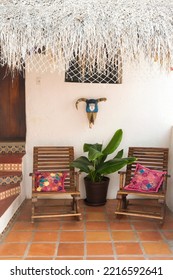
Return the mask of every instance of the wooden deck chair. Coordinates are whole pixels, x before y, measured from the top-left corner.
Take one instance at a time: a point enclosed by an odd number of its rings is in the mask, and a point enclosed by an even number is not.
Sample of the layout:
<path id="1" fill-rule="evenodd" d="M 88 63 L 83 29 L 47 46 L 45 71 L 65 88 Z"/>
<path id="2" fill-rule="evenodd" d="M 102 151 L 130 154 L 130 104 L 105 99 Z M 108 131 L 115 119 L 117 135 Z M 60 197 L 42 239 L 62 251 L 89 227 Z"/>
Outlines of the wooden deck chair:
<path id="1" fill-rule="evenodd" d="M 38 146 L 33 148 L 33 173 L 31 173 L 32 177 L 32 215 L 31 219 L 33 223 L 33 221 L 38 218 L 43 218 L 66 217 L 73 216 L 80 220 L 81 218 L 81 214 L 79 210 L 78 200 L 80 196 L 79 187 L 79 173 L 75 171 L 73 167 L 70 167 L 70 163 L 74 160 L 74 151 L 73 147 L 69 146 Z"/>
<path id="2" fill-rule="evenodd" d="M 133 216 L 138 217 L 151 218 L 160 221 L 160 224 L 164 222 L 166 202 L 166 192 L 168 172 L 168 148 L 144 147 L 130 147 L 128 153 L 128 157 L 136 157 L 137 161 L 127 166 L 125 172 L 120 171 L 119 174 L 120 174 L 119 189 L 117 193 L 117 204 L 115 213 L 119 219 L 123 215 Z M 157 174 L 151 170 L 158 170 Z M 144 199 L 146 200 L 139 200 L 139 198 Z M 166 174 L 162 174 L 163 171 Z M 138 204 L 134 203 L 138 202 Z"/>

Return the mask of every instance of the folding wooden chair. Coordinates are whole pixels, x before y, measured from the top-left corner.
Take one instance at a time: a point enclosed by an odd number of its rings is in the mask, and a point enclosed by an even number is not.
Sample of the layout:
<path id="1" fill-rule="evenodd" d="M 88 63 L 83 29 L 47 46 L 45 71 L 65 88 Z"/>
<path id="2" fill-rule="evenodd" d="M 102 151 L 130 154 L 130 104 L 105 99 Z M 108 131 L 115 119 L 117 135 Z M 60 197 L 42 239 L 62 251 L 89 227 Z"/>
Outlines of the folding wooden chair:
<path id="1" fill-rule="evenodd" d="M 119 174 L 120 174 L 119 189 L 117 193 L 117 204 L 115 213 L 119 219 L 123 215 L 139 217 L 151 218 L 159 221 L 162 223 L 164 222 L 166 205 L 166 198 L 167 178 L 169 175 L 167 174 L 168 170 L 168 148 L 144 147 L 130 147 L 128 153 L 128 157 L 136 157 L 137 161 L 127 166 L 125 172 L 120 171 Z M 142 185 L 136 181 L 137 177 L 134 177 L 135 173 L 137 165 L 139 174 L 144 172 L 149 168 L 149 176 L 155 176 L 150 170 L 154 170 L 167 173 L 159 178 L 163 181 L 158 191 L 150 189 L 151 185 L 145 179 L 148 179 L 144 177 L 144 183 L 146 182 L 146 186 L 149 189 L 132 189 L 136 185 L 141 187 Z M 147 176 L 146 173 L 141 176 Z M 139 198 L 144 199 L 146 200 L 139 200 Z M 135 203 L 138 202 L 138 204 Z"/>
<path id="2" fill-rule="evenodd" d="M 38 146 L 33 148 L 33 173 L 29 174 L 32 176 L 32 222 L 38 218 L 70 217 L 70 216 L 75 217 L 80 220 L 81 218 L 81 214 L 79 210 L 78 200 L 80 196 L 79 187 L 79 173 L 75 172 L 74 168 L 69 165 L 74 159 L 74 148 L 71 146 Z"/>

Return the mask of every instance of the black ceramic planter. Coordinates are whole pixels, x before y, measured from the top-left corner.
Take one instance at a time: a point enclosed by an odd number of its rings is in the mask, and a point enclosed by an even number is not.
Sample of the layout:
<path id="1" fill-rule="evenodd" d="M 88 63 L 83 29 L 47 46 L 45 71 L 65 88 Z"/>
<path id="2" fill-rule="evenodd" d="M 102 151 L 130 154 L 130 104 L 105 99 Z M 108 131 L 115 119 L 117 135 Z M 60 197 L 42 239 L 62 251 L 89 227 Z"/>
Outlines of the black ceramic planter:
<path id="1" fill-rule="evenodd" d="M 94 206 L 100 206 L 105 204 L 106 202 L 107 192 L 110 179 L 108 177 L 104 177 L 102 181 L 100 182 L 92 182 L 86 177 L 85 176 L 84 180 L 86 191 L 86 197 L 85 202 L 87 205 Z"/>

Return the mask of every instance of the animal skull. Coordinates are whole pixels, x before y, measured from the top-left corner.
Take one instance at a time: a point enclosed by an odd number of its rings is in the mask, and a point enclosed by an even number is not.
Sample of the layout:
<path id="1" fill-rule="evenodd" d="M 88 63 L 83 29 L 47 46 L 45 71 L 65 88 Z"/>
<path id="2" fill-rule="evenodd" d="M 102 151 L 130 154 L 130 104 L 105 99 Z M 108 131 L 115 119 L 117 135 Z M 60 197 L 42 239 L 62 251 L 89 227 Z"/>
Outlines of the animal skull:
<path id="1" fill-rule="evenodd" d="M 89 127 L 92 128 L 92 124 L 93 126 L 97 115 L 98 109 L 98 103 L 102 101 L 106 101 L 107 100 L 106 98 L 92 99 L 81 98 L 76 101 L 76 107 L 78 110 L 78 103 L 82 101 L 86 102 L 86 111 L 89 122 Z"/>

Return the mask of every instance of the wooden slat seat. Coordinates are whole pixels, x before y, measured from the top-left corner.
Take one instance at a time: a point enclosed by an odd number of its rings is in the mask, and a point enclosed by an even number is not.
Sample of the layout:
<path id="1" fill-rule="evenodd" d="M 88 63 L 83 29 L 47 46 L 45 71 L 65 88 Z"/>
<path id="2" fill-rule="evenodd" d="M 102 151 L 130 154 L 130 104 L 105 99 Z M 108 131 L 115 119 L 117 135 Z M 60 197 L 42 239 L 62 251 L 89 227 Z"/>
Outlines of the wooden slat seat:
<path id="1" fill-rule="evenodd" d="M 126 167 L 126 171 L 119 171 L 120 178 L 119 183 L 119 189 L 117 193 L 117 204 L 115 213 L 119 219 L 123 215 L 138 217 L 149 218 L 153 219 L 158 220 L 162 223 L 164 222 L 166 205 L 166 200 L 167 178 L 169 177 L 168 173 L 168 148 L 148 147 L 130 147 L 128 153 L 128 157 L 136 157 L 137 161 Z M 134 175 L 137 163 L 142 165 L 153 170 L 165 171 L 168 174 L 164 176 L 163 182 L 158 192 L 141 192 L 130 190 L 123 189 L 125 188 L 123 187 L 128 185 Z M 139 204 L 135 205 L 137 199 L 143 199 Z M 146 206 L 143 202 L 147 202 Z"/>
<path id="2" fill-rule="evenodd" d="M 80 196 L 79 185 L 79 172 L 76 172 L 73 167 L 70 166 L 70 164 L 74 159 L 74 148 L 71 146 L 38 146 L 33 148 L 33 171 L 30 175 L 32 176 L 32 222 L 38 218 L 45 218 L 66 217 L 73 216 L 77 218 L 77 219 L 81 219 L 81 214 L 79 208 L 78 201 Z M 40 192 L 36 191 L 35 186 L 35 176 L 36 172 L 66 172 L 67 174 L 64 182 L 65 192 Z M 51 202 L 48 206 L 47 201 Z M 46 202 L 43 201 L 45 198 Z"/>

